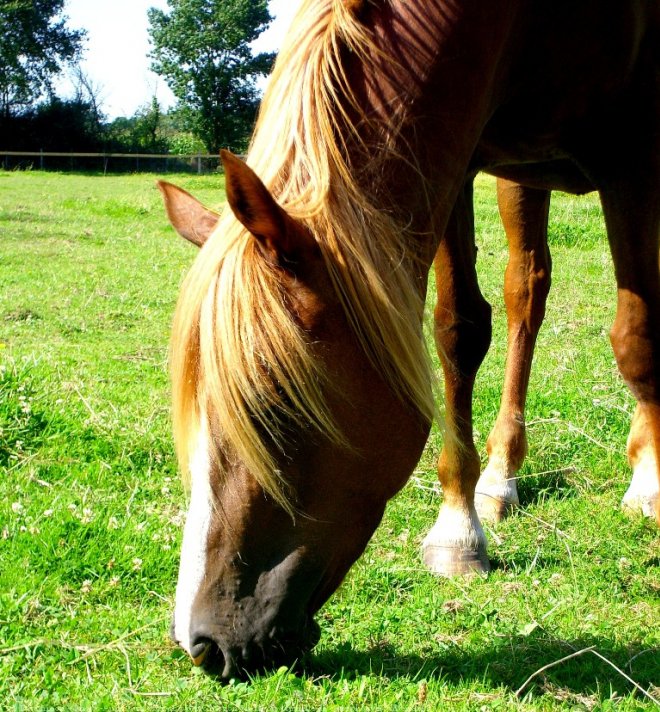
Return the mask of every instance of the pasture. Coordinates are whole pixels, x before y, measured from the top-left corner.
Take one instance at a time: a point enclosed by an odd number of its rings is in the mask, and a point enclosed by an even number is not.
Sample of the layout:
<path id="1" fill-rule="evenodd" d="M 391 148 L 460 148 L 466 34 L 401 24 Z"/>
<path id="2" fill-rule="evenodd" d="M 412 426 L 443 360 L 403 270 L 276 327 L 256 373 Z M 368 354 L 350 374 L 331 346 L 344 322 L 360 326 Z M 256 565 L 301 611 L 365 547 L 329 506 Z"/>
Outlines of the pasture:
<path id="1" fill-rule="evenodd" d="M 618 506 L 630 478 L 624 447 L 634 403 L 616 369 L 607 334 L 614 315 L 614 279 L 597 198 L 553 196 L 550 241 L 555 269 L 547 316 L 539 338 L 528 403 L 530 451 L 519 482 L 523 510 L 487 532 L 493 572 L 487 579 L 443 580 L 430 576 L 421 565 L 420 542 L 435 520 L 441 496 L 434 472 L 441 439 L 436 429 L 410 482 L 393 502 L 368 549 L 319 616 L 322 640 L 296 671 L 285 669 L 223 687 L 194 668 L 168 638 L 186 497 L 177 475 L 168 417 L 167 342 L 178 286 L 196 251 L 169 228 L 152 175 L 112 177 L 0 172 L 0 704 L 0 708 L 22 710 L 99 709 L 285 709 L 651 709 L 660 695 L 660 538 L 653 522 L 624 516 Z M 503 373 L 506 329 L 501 284 L 508 251 L 495 206 L 494 180 L 481 176 L 476 183 L 476 217 L 482 290 L 493 306 L 494 343 L 476 382 L 475 425 L 480 453 L 497 412 Z M 222 204 L 222 177 L 169 177 L 213 208 Z"/>

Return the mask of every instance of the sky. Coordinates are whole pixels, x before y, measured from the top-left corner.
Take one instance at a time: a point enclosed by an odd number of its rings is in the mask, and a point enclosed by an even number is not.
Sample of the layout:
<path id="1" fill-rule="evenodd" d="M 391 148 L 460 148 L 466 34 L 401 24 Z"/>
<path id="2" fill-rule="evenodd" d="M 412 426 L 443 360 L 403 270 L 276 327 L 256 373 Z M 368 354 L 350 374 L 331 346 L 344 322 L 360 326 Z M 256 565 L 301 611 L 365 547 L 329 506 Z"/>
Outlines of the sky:
<path id="1" fill-rule="evenodd" d="M 103 113 L 110 119 L 120 116 L 132 116 L 138 108 L 148 104 L 155 93 L 162 107 L 167 108 L 174 103 L 174 98 L 164 81 L 149 71 L 150 60 L 146 57 L 149 50 L 147 11 L 149 7 L 167 8 L 167 0 L 114 0 L 110 3 L 97 0 L 67 0 L 65 10 L 70 28 L 83 29 L 88 33 L 81 66 L 98 91 Z M 255 51 L 277 51 L 300 0 L 270 0 L 269 7 L 274 20 L 270 27 L 258 38 L 254 45 Z M 59 96 L 71 95 L 71 81 L 65 76 L 56 83 Z"/>

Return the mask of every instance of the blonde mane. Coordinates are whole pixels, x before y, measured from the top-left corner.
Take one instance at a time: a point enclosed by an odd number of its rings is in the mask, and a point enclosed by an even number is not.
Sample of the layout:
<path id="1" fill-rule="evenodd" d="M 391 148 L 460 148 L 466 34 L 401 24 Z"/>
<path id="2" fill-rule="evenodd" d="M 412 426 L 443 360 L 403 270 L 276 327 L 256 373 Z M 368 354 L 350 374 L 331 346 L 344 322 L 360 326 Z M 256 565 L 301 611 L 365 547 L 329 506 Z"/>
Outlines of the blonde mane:
<path id="1" fill-rule="evenodd" d="M 354 123 L 341 107 L 359 110 L 342 66 L 342 48 L 347 48 L 365 63 L 378 51 L 365 27 L 355 15 L 355 3 L 344 0 L 304 0 L 280 53 L 263 102 L 247 161 L 290 215 L 305 223 L 319 244 L 335 288 L 363 350 L 394 391 L 430 422 L 434 414 L 428 361 L 421 330 L 423 291 L 415 280 L 405 230 L 390 215 L 378 210 L 354 177 L 347 156 L 346 143 L 360 143 Z M 210 239 L 201 251 L 183 285 L 174 320 L 171 350 L 174 431 L 180 465 L 185 474 L 202 418 L 208 410 L 218 453 L 241 461 L 268 494 L 290 512 L 294 512 L 286 484 L 278 470 L 272 446 L 286 451 L 285 429 L 293 423 L 311 427 L 340 444 L 348 445 L 324 403 L 324 377 L 304 334 L 291 317 L 277 273 L 258 255 L 254 241 L 227 207 Z M 384 150 L 395 137 L 382 135 Z"/>

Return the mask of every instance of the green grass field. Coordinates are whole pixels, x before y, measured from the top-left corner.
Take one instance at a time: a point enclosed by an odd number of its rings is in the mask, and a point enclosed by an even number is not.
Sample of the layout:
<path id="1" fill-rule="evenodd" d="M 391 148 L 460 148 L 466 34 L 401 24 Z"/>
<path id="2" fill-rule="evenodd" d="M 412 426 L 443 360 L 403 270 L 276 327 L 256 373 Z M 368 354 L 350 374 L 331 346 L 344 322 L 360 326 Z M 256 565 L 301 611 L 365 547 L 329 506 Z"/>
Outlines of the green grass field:
<path id="1" fill-rule="evenodd" d="M 629 479 L 624 445 L 634 403 L 617 373 L 607 336 L 615 312 L 613 275 L 596 198 L 553 197 L 551 240 L 555 269 L 547 319 L 540 336 L 528 407 L 530 451 L 521 482 L 523 510 L 488 532 L 493 573 L 486 580 L 438 580 L 421 566 L 420 543 L 437 516 L 440 499 L 433 466 L 441 445 L 436 431 L 409 485 L 395 498 L 367 551 L 319 616 L 324 637 L 297 674 L 285 669 L 224 687 L 194 668 L 168 637 L 186 497 L 178 480 L 169 430 L 166 362 L 169 326 L 180 281 L 196 252 L 168 227 L 152 175 L 101 177 L 28 173 L 0 173 L 0 710 L 233 710 L 330 710 L 651 709 L 655 705 L 634 684 L 660 700 L 660 540 L 652 522 L 624 517 L 618 506 Z M 485 296 L 494 306 L 494 343 L 476 384 L 475 425 L 480 453 L 497 412 L 505 353 L 505 321 L 501 285 L 507 253 L 495 205 L 493 180 L 480 177 L 476 192 L 480 275 Z M 223 202 L 222 178 L 179 176 L 175 181 L 215 208 Z M 542 671 L 544 667 L 580 650 L 581 654 Z"/>

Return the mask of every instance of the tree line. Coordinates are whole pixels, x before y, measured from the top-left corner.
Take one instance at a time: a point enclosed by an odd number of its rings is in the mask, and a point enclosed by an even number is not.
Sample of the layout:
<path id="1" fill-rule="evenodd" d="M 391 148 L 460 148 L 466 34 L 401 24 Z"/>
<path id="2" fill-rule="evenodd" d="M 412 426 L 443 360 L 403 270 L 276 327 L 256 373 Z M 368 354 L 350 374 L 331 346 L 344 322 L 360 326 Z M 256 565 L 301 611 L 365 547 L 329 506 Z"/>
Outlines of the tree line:
<path id="1" fill-rule="evenodd" d="M 184 153 L 215 152 L 226 146 L 241 153 L 248 143 L 259 102 L 257 79 L 269 73 L 275 55 L 268 53 L 254 54 L 250 45 L 272 21 L 266 0 L 168 0 L 167 10 L 148 9 L 151 69 L 166 80 L 176 99 L 176 107 L 164 113 L 156 97 L 145 97 L 145 104 L 132 115 L 108 121 L 102 112 L 101 89 L 80 67 L 86 43 L 86 31 L 68 27 L 64 0 L 0 0 L 0 139 L 0 149 L 21 151 Z M 67 70 L 73 78 L 73 93 L 65 97 L 57 96 L 53 80 Z"/>

